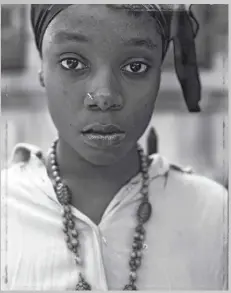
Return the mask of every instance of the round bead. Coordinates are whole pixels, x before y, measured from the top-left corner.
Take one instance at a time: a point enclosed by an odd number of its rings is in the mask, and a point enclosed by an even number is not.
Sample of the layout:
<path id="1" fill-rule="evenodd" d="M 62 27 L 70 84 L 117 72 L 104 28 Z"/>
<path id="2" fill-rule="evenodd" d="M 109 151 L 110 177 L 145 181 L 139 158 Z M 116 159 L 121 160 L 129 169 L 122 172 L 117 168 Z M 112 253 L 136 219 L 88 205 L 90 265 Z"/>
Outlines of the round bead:
<path id="1" fill-rule="evenodd" d="M 71 213 L 70 212 L 66 212 L 66 219 L 67 217 L 68 221 L 72 221 L 73 217 Z"/>
<path id="2" fill-rule="evenodd" d="M 65 212 L 64 217 L 68 222 L 69 218 L 68 213 L 67 213 L 64 211 Z"/>
<path id="3" fill-rule="evenodd" d="M 131 273 L 130 271 L 130 277 L 134 282 L 137 278 L 137 276 L 136 272 L 132 271 Z"/>
<path id="4" fill-rule="evenodd" d="M 144 239 L 144 235 L 141 235 L 140 233 L 140 238 L 139 238 L 142 242 Z"/>
<path id="5" fill-rule="evenodd" d="M 148 192 L 148 187 L 144 186 L 143 186 L 141 190 L 141 193 L 146 195 Z"/>
<path id="6" fill-rule="evenodd" d="M 129 262 L 130 267 L 136 266 L 135 265 L 135 260 L 133 259 L 132 258 Z"/>
<path id="7" fill-rule="evenodd" d="M 140 241 L 136 241 L 136 246 L 137 244 L 136 249 L 139 250 L 143 247 L 143 245 L 141 241 Z"/>
<path id="8" fill-rule="evenodd" d="M 62 191 L 65 193 L 67 193 L 68 189 L 66 185 L 64 183 L 63 186 Z"/>
<path id="9" fill-rule="evenodd" d="M 51 145 L 50 152 L 50 156 L 52 154 L 56 155 L 56 146 L 54 145 L 55 146 Z"/>
<path id="10" fill-rule="evenodd" d="M 62 192 L 63 196 L 63 197 L 68 198 L 70 194 L 68 193 L 70 192 L 64 191 Z"/>
<path id="11" fill-rule="evenodd" d="M 61 183 L 58 183 L 56 187 L 57 191 L 62 191 L 63 187 L 64 189 L 64 184 L 60 182 Z"/>
<path id="12" fill-rule="evenodd" d="M 70 196 L 66 195 L 62 195 L 62 197 L 61 195 L 59 199 L 62 204 L 68 204 L 70 201 Z"/>
<path id="13" fill-rule="evenodd" d="M 137 232 L 141 234 L 144 234 L 145 232 L 144 227 L 142 225 L 138 225 L 135 230 Z"/>
<path id="14" fill-rule="evenodd" d="M 53 150 L 52 151 L 50 154 L 50 156 L 51 160 L 55 160 L 55 154 Z"/>
<path id="15" fill-rule="evenodd" d="M 64 205 L 64 208 L 65 212 L 70 213 L 71 211 L 71 209 L 69 205 Z"/>
<path id="16" fill-rule="evenodd" d="M 140 239 L 141 234 L 137 232 L 134 234 L 134 238 L 136 239 Z"/>
<path id="17" fill-rule="evenodd" d="M 144 202 L 148 202 L 149 201 L 148 194 L 148 193 L 144 194 L 143 195 L 143 200 Z"/>
<path id="18" fill-rule="evenodd" d="M 62 197 L 63 196 L 62 191 L 63 190 L 58 190 L 56 191 L 57 195 L 57 196 Z"/>
<path id="19" fill-rule="evenodd" d="M 52 171 L 58 171 L 58 166 L 56 165 L 52 165 L 51 167 Z"/>
<path id="20" fill-rule="evenodd" d="M 138 246 L 137 242 L 133 242 L 132 246 L 135 250 L 136 248 L 137 250 Z"/>
<path id="21" fill-rule="evenodd" d="M 140 267 L 141 263 L 141 260 L 140 259 L 136 259 L 135 262 L 136 262 L 136 266 L 137 268 Z"/>
<path id="22" fill-rule="evenodd" d="M 137 256 L 136 252 L 134 250 L 131 254 L 131 258 L 136 258 Z"/>
<path id="23" fill-rule="evenodd" d="M 144 187 L 148 188 L 149 186 L 149 182 L 150 181 L 146 180 L 142 183 L 142 187 Z"/>
<path id="24" fill-rule="evenodd" d="M 77 239 L 73 239 L 72 238 L 71 243 L 73 247 L 77 247 L 79 243 Z"/>
<path id="25" fill-rule="evenodd" d="M 144 202 L 142 202 L 139 207 L 138 210 L 137 214 L 138 220 L 142 222 L 143 223 L 147 222 L 149 219 L 151 215 L 152 211 L 152 207 L 150 203 L 151 202 L 146 201 Z"/>
<path id="26" fill-rule="evenodd" d="M 146 162 L 142 162 L 141 165 L 142 174 L 146 174 L 148 170 L 148 167 Z"/>
<path id="27" fill-rule="evenodd" d="M 52 166 L 56 165 L 56 161 L 53 159 L 52 158 L 50 162 Z"/>
<path id="28" fill-rule="evenodd" d="M 77 238 L 78 236 L 78 232 L 74 229 L 70 231 L 72 232 L 71 233 L 73 237 Z"/>
<path id="29" fill-rule="evenodd" d="M 141 258 L 142 256 L 142 250 L 141 252 L 140 250 L 136 252 L 138 258 Z"/>
<path id="30" fill-rule="evenodd" d="M 74 227 L 74 222 L 71 220 L 69 220 L 68 223 L 69 228 L 73 229 Z"/>
<path id="31" fill-rule="evenodd" d="M 62 194 L 57 194 L 57 197 L 60 202 L 61 204 L 62 202 Z M 65 212 L 65 214 L 66 214 L 66 213 Z"/>
<path id="32" fill-rule="evenodd" d="M 57 177 L 58 177 L 59 173 L 58 175 L 57 169 L 56 171 L 53 171 L 52 174 L 54 178 Z"/>
<path id="33" fill-rule="evenodd" d="M 58 175 L 55 179 L 55 180 L 57 183 L 61 183 L 61 177 L 59 176 Z"/>
<path id="34" fill-rule="evenodd" d="M 57 141 L 56 139 L 54 142 L 53 140 L 52 147 L 56 147 Z"/>
<path id="35" fill-rule="evenodd" d="M 146 171 L 144 174 L 143 172 L 143 176 L 142 174 L 144 180 L 148 180 L 149 179 L 149 175 Z"/>

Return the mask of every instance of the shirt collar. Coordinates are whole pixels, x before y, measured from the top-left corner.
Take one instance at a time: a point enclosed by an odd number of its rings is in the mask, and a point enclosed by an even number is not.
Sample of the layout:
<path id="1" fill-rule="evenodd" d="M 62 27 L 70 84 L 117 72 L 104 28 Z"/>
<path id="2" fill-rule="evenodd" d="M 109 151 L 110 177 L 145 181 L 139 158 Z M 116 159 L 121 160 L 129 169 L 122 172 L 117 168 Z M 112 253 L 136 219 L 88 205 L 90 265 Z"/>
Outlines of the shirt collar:
<path id="1" fill-rule="evenodd" d="M 45 163 L 45 159 L 46 155 L 42 151 L 41 149 L 36 146 L 29 144 L 21 143 L 16 145 L 12 153 L 10 164 L 19 164 L 25 168 L 23 169 L 27 171 L 30 178 L 39 189 L 46 193 L 47 196 L 59 204 L 56 195 L 54 191 L 52 182 L 48 176 L 46 167 Z M 150 162 L 149 169 L 149 177 L 151 181 L 157 177 L 165 175 L 169 171 L 170 165 L 164 157 L 159 154 L 154 154 L 149 157 Z M 124 187 L 132 188 L 141 184 L 142 180 L 141 172 L 132 178 Z"/>

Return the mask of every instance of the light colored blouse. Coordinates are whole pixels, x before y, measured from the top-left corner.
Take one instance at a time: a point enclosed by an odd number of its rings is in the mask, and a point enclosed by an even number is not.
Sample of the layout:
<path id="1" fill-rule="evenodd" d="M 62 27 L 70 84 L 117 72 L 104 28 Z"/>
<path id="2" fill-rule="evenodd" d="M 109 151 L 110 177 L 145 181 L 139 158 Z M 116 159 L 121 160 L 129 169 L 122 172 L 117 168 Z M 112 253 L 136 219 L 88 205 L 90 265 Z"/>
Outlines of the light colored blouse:
<path id="1" fill-rule="evenodd" d="M 93 290 L 120 290 L 128 283 L 129 273 L 129 260 L 134 230 L 136 223 L 136 212 L 140 202 L 141 174 L 137 175 L 117 193 L 105 211 L 99 226 L 95 225 L 88 217 L 72 206 L 72 211 L 75 218 L 76 226 L 80 233 L 81 255 L 84 262 L 82 267 L 76 266 L 73 255 L 66 246 L 62 229 L 61 206 L 57 199 L 43 161 L 35 155 L 37 148 L 30 145 L 17 145 L 14 151 L 12 165 L 2 172 L 2 235 L 1 239 L 2 245 L 1 254 L 2 290 L 74 290 L 78 280 L 78 273 L 82 271 L 86 279 L 92 286 Z M 153 160 L 149 170 L 150 178 L 150 199 L 153 209 L 152 217 L 146 225 L 147 236 L 143 248 L 143 259 L 141 267 L 138 271 L 137 285 L 139 290 L 179 289 L 192 290 L 226 290 L 228 273 L 227 234 L 228 227 L 227 218 L 228 199 L 227 192 L 222 186 L 204 177 L 198 176 L 188 171 L 170 164 L 165 158 L 158 154 L 151 156 Z"/>

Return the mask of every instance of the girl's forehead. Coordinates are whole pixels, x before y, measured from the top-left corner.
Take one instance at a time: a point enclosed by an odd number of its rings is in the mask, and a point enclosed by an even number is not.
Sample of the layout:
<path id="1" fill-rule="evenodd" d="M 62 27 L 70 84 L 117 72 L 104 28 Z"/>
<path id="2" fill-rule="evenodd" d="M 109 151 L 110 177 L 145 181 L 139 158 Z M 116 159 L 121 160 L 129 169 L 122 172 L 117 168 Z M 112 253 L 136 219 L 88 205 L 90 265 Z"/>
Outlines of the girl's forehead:
<path id="1" fill-rule="evenodd" d="M 103 4 L 99 5 L 92 4 L 88 5 L 79 4 L 77 5 L 72 5 L 60 12 L 52 21 L 48 27 L 46 33 L 53 37 L 54 37 L 62 31 L 85 33 L 90 37 L 103 32 L 114 33 L 118 34 L 123 38 L 127 38 L 131 36 L 138 37 L 153 36 L 154 38 L 157 32 L 155 20 L 147 12 L 143 12 L 138 16 L 136 16 L 123 9 L 114 9 Z"/>

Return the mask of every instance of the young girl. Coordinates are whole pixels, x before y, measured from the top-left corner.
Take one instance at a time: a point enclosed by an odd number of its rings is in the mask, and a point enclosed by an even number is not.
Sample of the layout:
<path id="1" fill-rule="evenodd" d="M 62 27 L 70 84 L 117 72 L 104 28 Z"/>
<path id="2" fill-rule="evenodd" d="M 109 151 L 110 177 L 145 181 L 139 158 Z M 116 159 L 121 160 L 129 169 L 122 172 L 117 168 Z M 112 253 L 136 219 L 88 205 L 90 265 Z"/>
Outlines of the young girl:
<path id="1" fill-rule="evenodd" d="M 193 39 L 192 23 L 186 10 L 174 14 L 174 6 L 168 5 L 32 5 L 31 18 L 36 42 L 41 58 L 40 82 L 46 89 L 49 110 L 59 136 L 46 156 L 37 147 L 25 144 L 17 145 L 14 151 L 11 166 L 2 172 L 3 220 L 3 277 L 4 289 L 21 290 L 131 290 L 182 289 L 186 290 L 215 289 L 227 289 L 227 191 L 217 183 L 171 164 L 159 154 L 147 157 L 137 142 L 144 132 L 152 115 L 160 84 L 161 66 L 172 36 L 175 43 L 176 63 L 177 71 L 189 108 L 198 111 L 198 100 L 189 98 L 192 93 L 198 98 L 199 84 Z"/>

